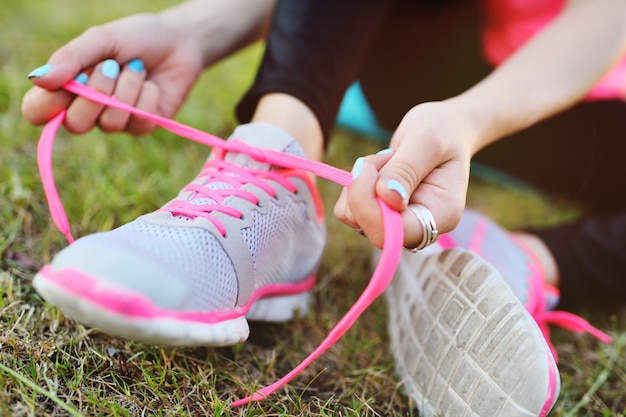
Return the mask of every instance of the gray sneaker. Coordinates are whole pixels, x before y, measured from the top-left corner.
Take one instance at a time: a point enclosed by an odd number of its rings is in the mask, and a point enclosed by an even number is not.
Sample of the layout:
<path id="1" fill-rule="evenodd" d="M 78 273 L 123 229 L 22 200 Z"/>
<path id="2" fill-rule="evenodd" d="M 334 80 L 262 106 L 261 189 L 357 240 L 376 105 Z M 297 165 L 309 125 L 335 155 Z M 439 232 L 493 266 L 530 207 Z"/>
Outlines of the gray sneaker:
<path id="1" fill-rule="evenodd" d="M 443 251 L 437 244 L 421 252 L 403 254 L 398 270 L 386 293 L 389 309 L 389 330 L 391 347 L 396 363 L 396 372 L 408 396 L 412 398 L 424 416 L 490 416 L 522 417 L 547 415 L 557 398 L 560 386 L 558 370 L 549 346 L 538 325 L 496 269 L 475 253 L 459 248 Z"/>
<path id="2" fill-rule="evenodd" d="M 306 311 L 309 291 L 315 284 L 315 273 L 322 254 L 326 236 L 322 204 L 317 189 L 306 172 L 280 168 L 259 162 L 244 154 L 231 153 L 215 148 L 200 174 L 171 201 L 160 209 L 114 230 L 83 237 L 63 250 L 35 276 L 34 285 L 40 295 L 78 321 L 109 334 L 143 342 L 167 345 L 231 345 L 248 339 L 248 320 L 284 321 Z M 299 145 L 283 131 L 271 125 L 254 123 L 238 127 L 231 137 L 254 146 L 305 157 Z"/>

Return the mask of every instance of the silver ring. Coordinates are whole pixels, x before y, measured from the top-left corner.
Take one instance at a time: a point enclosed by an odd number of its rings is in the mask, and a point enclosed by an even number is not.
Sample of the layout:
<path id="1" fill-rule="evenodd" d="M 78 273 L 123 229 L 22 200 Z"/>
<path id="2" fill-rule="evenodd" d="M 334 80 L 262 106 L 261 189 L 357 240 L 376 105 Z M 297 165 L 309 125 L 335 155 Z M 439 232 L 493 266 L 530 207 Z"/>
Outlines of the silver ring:
<path id="1" fill-rule="evenodd" d="M 412 204 L 407 207 L 416 217 L 422 226 L 423 232 L 422 241 L 417 246 L 410 248 L 405 248 L 405 249 L 414 253 L 436 242 L 439 236 L 439 233 L 433 216 L 430 210 L 422 205 L 418 204 Z"/>

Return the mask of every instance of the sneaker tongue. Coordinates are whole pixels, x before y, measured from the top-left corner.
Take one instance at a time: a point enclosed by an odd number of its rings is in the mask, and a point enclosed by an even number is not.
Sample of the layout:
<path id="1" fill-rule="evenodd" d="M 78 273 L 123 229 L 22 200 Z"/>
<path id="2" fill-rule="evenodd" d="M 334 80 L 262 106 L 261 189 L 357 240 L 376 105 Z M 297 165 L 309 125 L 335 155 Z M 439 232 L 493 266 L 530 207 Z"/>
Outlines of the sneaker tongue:
<path id="1" fill-rule="evenodd" d="M 306 157 L 302 149 L 292 137 L 283 130 L 273 125 L 265 123 L 250 123 L 238 126 L 228 140 L 239 140 L 253 147 L 278 151 L 296 155 L 302 157 Z M 237 153 L 231 152 L 226 154 L 224 160 L 250 169 L 270 171 L 272 167 L 269 163 L 260 162 L 243 153 Z"/>

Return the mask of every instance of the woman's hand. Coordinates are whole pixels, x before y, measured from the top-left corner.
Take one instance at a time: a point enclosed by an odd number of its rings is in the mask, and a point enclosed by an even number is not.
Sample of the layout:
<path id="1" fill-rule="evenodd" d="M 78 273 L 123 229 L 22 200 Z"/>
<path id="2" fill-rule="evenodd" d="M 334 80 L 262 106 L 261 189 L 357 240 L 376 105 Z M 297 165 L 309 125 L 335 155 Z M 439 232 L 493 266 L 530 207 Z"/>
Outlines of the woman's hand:
<path id="1" fill-rule="evenodd" d="M 440 233 L 449 232 L 459 223 L 464 208 L 469 176 L 469 169 L 475 132 L 469 119 L 462 110 L 450 101 L 423 103 L 415 107 L 406 114 L 392 138 L 390 150 L 358 159 L 353 170 L 354 179 L 350 187 L 344 189 L 335 207 L 335 215 L 349 226 L 363 231 L 375 246 L 383 247 L 383 228 L 382 215 L 376 200 L 377 196 L 392 208 L 401 212 L 404 225 L 405 246 L 412 247 L 420 243 L 423 236 L 422 226 L 412 212 L 406 209 L 409 204 L 420 204 L 431 210 Z"/>
<path id="2" fill-rule="evenodd" d="M 59 88 L 81 73 L 88 75 L 87 85 L 107 95 L 114 95 L 117 99 L 147 111 L 170 117 L 178 110 L 189 90 L 201 72 L 203 63 L 201 49 L 181 31 L 165 23 L 158 14 L 142 14 L 128 17 L 104 25 L 92 27 L 54 53 L 46 65 L 34 71 L 31 79 L 35 86 L 27 92 L 23 100 L 22 109 L 25 118 L 33 124 L 44 124 L 62 110 L 67 108 L 66 128 L 74 133 L 84 133 L 96 125 L 106 132 L 125 131 L 135 134 L 147 133 L 155 127 L 151 123 L 122 111 L 105 108 Z"/>
<path id="3" fill-rule="evenodd" d="M 126 131 L 136 135 L 154 130 L 154 124 L 116 109 L 105 108 L 61 89 L 64 84 L 78 76 L 90 87 L 146 111 L 170 117 L 179 109 L 191 88 L 203 69 L 222 58 L 263 37 L 267 29 L 274 4 L 273 0 L 237 0 L 223 1 L 191 0 L 156 14 L 138 14 L 90 28 L 51 55 L 47 64 L 33 71 L 29 76 L 35 86 L 25 94 L 22 105 L 22 112 L 27 120 L 37 125 L 46 123 L 63 109 L 67 109 L 66 128 L 73 133 L 83 133 L 96 126 L 107 132 Z"/>

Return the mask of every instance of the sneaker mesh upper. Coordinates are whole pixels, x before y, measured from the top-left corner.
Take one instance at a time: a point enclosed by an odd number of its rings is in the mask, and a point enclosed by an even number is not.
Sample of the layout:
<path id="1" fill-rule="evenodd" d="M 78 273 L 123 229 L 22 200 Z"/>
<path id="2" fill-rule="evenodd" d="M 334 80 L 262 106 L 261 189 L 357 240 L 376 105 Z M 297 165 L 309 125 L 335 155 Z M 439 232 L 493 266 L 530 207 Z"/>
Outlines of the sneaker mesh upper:
<path id="1" fill-rule="evenodd" d="M 292 275 L 302 268 L 309 268 L 306 253 L 301 253 L 303 248 L 307 248 L 309 237 L 298 229 L 309 220 L 305 203 L 291 201 L 279 207 L 271 201 L 268 214 L 253 213 L 255 227 L 243 229 L 242 232 L 248 246 L 256 267 L 264 269 L 263 274 L 264 278 L 256 286 L 280 282 L 282 276 Z M 294 262 L 285 263 L 272 261 L 275 256 L 285 257 L 291 257 Z M 282 250 L 278 251 L 275 247 L 282 239 Z"/>
<path id="2" fill-rule="evenodd" d="M 314 202 L 305 182 L 296 178 L 290 181 L 299 188 L 295 195 L 272 179 L 267 181 L 277 193 L 275 198 L 234 173 L 220 171 L 220 175 L 232 175 L 235 180 L 243 184 L 242 189 L 258 196 L 261 207 L 257 209 L 252 203 L 240 197 L 226 197 L 224 202 L 247 217 L 251 216 L 253 221 L 246 226 L 238 219 L 221 213 L 215 215 L 226 226 L 228 238 L 224 238 L 213 228 L 194 221 L 187 213 L 166 212 L 171 202 L 158 212 L 146 215 L 115 230 L 83 237 L 62 251 L 52 263 L 55 268 L 70 267 L 102 280 L 145 295 L 157 305 L 188 311 L 211 311 L 229 309 L 249 301 L 241 297 L 264 285 L 297 283 L 309 277 L 317 267 L 323 248 L 325 236 L 324 228 L 315 215 Z M 213 190 L 237 189 L 222 178 L 210 178 L 206 173 L 216 172 L 208 168 L 192 182 Z M 185 200 L 195 206 L 215 204 L 216 200 L 200 192 L 183 189 L 175 200 Z M 232 160 L 255 170 L 276 170 L 236 153 Z M 247 262 L 241 257 L 248 257 L 253 267 L 252 276 L 237 276 L 237 262 Z M 295 141 L 280 144 L 283 150 L 302 157 L 304 152 Z M 236 137 L 245 140 L 251 125 L 244 125 Z M 179 294 L 176 304 L 171 299 L 175 293 Z M 155 277 L 145 277 L 147 270 Z M 124 256 L 123 266 L 117 259 Z M 223 160 L 228 161 L 231 155 L 227 154 Z M 99 262 L 90 261 L 98 256 Z M 233 239 L 242 243 L 230 243 Z"/>
<path id="3" fill-rule="evenodd" d="M 139 219 L 119 229 L 122 233 L 117 239 L 135 242 L 134 249 L 150 257 L 148 261 L 160 264 L 169 271 L 186 286 L 190 288 L 189 310 L 211 310 L 232 307 L 236 303 L 238 289 L 237 278 L 232 263 L 225 254 L 220 244 L 213 235 L 204 229 L 189 227 L 174 227 L 162 226 Z M 220 279 L 208 279 L 208 277 L 220 277 Z"/>

